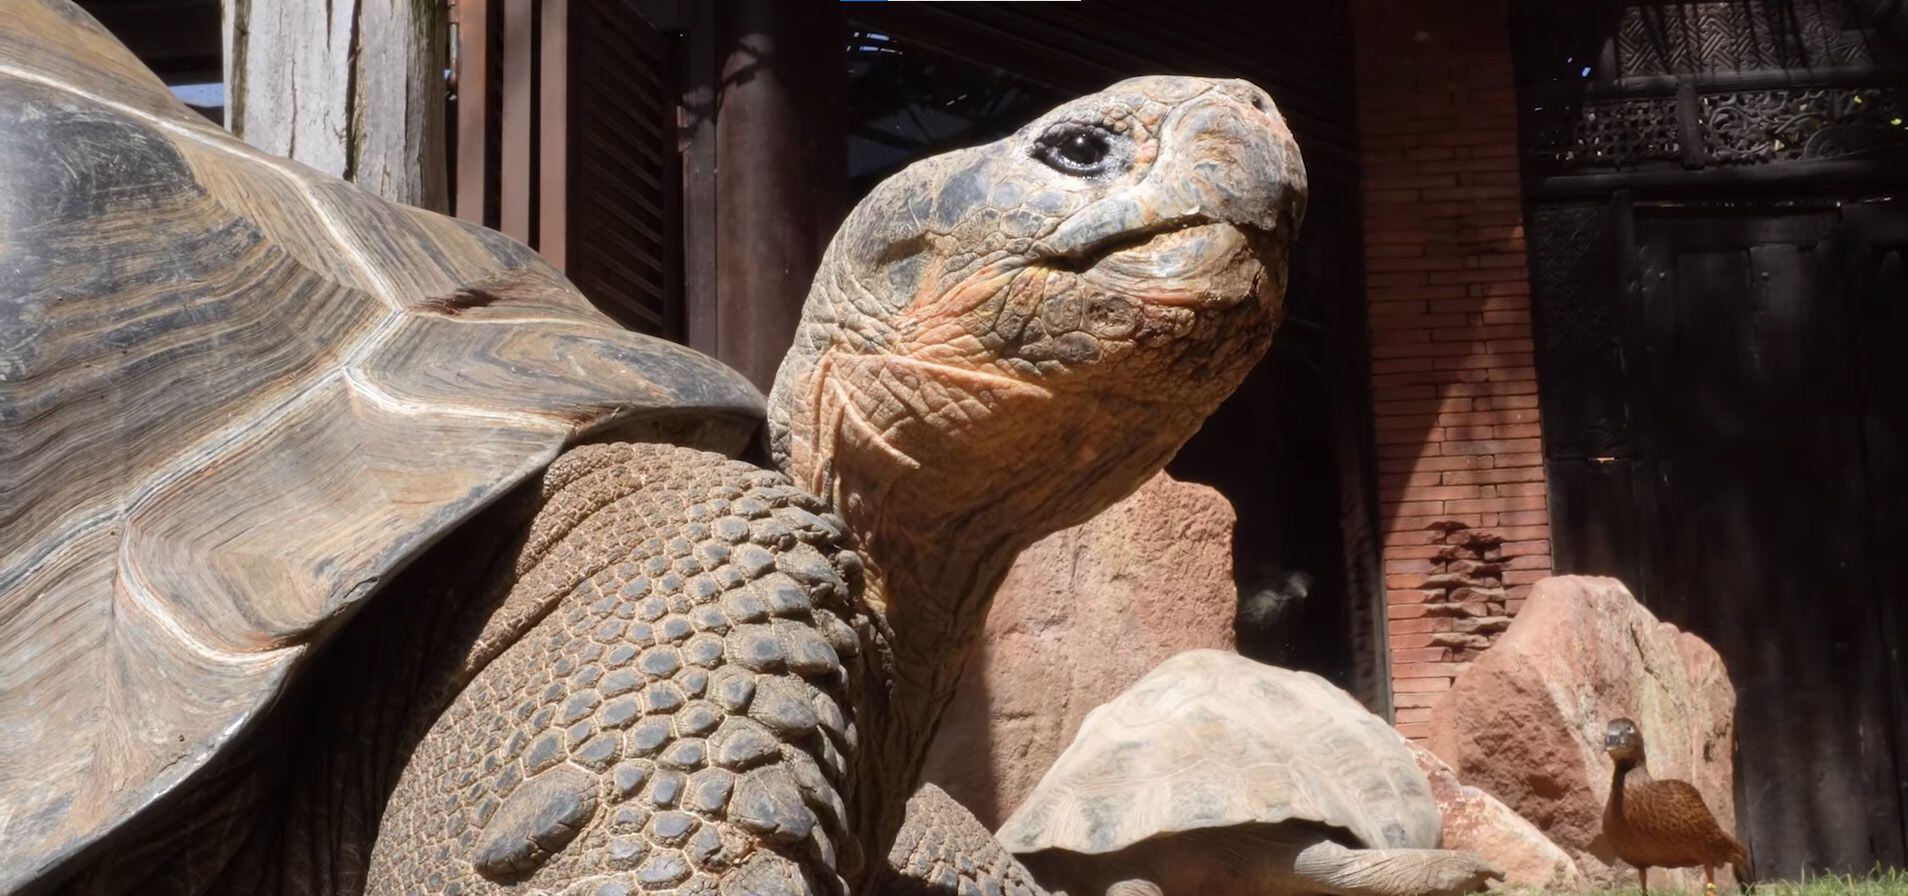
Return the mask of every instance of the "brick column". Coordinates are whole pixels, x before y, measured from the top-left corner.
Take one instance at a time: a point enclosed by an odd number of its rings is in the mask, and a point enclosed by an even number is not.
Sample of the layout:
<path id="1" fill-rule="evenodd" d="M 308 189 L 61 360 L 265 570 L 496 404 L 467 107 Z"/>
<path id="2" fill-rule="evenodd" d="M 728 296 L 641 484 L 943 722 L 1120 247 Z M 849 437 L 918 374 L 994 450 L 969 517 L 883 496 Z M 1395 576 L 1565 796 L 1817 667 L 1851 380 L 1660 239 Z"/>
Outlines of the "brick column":
<path id="1" fill-rule="evenodd" d="M 1355 0 L 1354 13 L 1366 261 L 1392 673 L 1398 728 L 1409 736 L 1424 737 L 1434 700 L 1508 622 L 1531 583 L 1550 572 L 1550 550 L 1517 160 L 1515 93 L 1504 0 Z"/>

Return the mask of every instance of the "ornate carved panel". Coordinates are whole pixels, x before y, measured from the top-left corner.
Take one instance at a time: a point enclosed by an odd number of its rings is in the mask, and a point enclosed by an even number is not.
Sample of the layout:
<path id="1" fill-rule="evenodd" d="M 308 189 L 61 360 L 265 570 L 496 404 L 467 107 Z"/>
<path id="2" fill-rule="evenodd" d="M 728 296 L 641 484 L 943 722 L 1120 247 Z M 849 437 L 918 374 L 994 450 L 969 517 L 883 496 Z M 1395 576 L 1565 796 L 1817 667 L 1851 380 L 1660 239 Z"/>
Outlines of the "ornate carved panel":
<path id="1" fill-rule="evenodd" d="M 1525 139 L 1528 151 L 1547 167 L 1559 170 L 1628 167 L 1647 162 L 1680 162 L 1684 156 L 1675 97 L 1638 98 L 1556 104 L 1535 109 L 1527 116 Z"/>
<path id="2" fill-rule="evenodd" d="M 1875 88 L 1841 88 L 1697 91 L 1691 108 L 1680 110 L 1677 96 L 1632 97 L 1559 104 L 1526 112 L 1525 143 L 1530 160 L 1549 173 L 1631 168 L 1652 163 L 1733 165 L 1827 159 L 1894 146 L 1908 146 L 1908 103 L 1899 89 Z M 1691 129 L 1701 139 L 1691 148 L 1682 139 Z"/>
<path id="3" fill-rule="evenodd" d="M 1908 5 L 1895 0 L 1606 0 L 1600 3 L 1566 4 L 1525 0 L 1514 9 L 1526 170 L 1537 176 L 1809 162 L 1908 146 Z"/>
<path id="4" fill-rule="evenodd" d="M 1864 24 L 1886 19 L 1892 12 L 1882 3 L 1841 0 L 1795 0 L 1751 2 L 1726 0 L 1715 2 L 1633 4 L 1621 10 L 1616 45 L 1619 77 L 1861 66 L 1878 61 Z"/>
<path id="5" fill-rule="evenodd" d="M 1901 92 L 1894 89 L 1867 88 L 1859 89 L 1788 89 L 1704 94 L 1699 97 L 1701 124 L 1707 158 L 1720 165 L 1831 158 L 1886 146 L 1908 144 L 1908 119 Z"/>

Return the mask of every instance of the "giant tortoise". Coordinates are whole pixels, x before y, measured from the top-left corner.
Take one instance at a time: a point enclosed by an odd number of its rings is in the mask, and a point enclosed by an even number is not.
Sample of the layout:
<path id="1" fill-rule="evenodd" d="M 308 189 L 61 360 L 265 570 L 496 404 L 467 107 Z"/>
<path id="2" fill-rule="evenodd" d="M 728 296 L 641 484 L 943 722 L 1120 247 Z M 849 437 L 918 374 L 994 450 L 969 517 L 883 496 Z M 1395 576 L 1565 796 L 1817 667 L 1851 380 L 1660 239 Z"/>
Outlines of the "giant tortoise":
<path id="1" fill-rule="evenodd" d="M 1004 572 L 1020 548 L 1115 501 L 1160 467 L 1264 352 L 1275 324 L 1305 185 L 1296 145 L 1265 93 L 1240 81 L 1133 79 L 1063 106 L 1002 141 L 921 161 L 882 184 L 849 217 L 828 250 L 787 362 L 767 403 L 733 372 L 693 351 L 618 330 L 533 253 L 492 232 L 390 203 L 240 143 L 187 110 L 122 47 L 67 0 L 0 0 L 0 889 L 92 892 L 773 893 L 867 891 L 900 825 L 925 747 Z M 994 863 L 942 860 L 951 886 L 1000 885 Z M 765 417 L 777 472 L 738 459 Z"/>
<path id="2" fill-rule="evenodd" d="M 1475 854 L 1439 849 L 1442 822 L 1428 782 L 1400 736 L 1346 693 L 1314 674 L 1268 666 L 1222 650 L 1193 650 L 1170 657 L 1120 696 L 1088 713 L 1073 741 L 1000 830 L 999 841 L 1022 859 L 1042 884 L 1065 887 L 1072 896 L 1266 896 L 1319 893 L 1355 896 L 1449 896 L 1478 890 L 1504 875 Z"/>

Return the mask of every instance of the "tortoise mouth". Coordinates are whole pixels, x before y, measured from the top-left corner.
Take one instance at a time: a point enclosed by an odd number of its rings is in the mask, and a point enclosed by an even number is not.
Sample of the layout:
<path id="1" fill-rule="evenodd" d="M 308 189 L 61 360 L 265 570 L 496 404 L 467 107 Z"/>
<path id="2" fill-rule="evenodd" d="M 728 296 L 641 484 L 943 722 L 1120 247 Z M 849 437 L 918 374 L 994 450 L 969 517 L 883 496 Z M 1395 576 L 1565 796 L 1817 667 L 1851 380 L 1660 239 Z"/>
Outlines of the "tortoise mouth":
<path id="1" fill-rule="evenodd" d="M 1211 220 L 1183 220 L 1157 229 L 1139 232 L 1106 243 L 1071 266 L 1083 279 L 1129 296 L 1147 305 L 1198 310 L 1221 310 L 1235 307 L 1255 296 L 1262 298 L 1272 279 L 1267 270 L 1282 257 L 1281 242 L 1273 232 Z"/>

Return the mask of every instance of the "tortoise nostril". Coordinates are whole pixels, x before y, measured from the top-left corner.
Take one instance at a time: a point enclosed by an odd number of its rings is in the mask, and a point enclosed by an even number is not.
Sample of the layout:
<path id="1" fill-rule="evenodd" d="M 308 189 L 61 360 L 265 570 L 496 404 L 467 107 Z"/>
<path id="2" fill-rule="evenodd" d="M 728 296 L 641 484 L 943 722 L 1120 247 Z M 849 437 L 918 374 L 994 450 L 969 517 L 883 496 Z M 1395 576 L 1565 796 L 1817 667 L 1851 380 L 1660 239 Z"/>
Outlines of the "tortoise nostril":
<path id="1" fill-rule="evenodd" d="M 1219 85 L 1218 93 L 1232 100 L 1250 105 L 1255 111 L 1266 112 L 1273 108 L 1272 100 L 1266 91 L 1249 82 L 1241 80 L 1230 80 Z"/>

